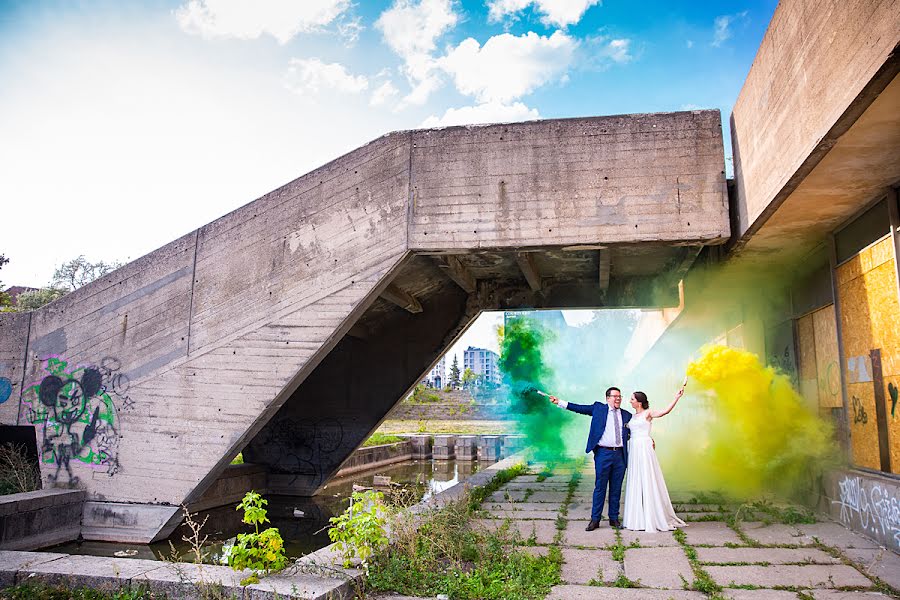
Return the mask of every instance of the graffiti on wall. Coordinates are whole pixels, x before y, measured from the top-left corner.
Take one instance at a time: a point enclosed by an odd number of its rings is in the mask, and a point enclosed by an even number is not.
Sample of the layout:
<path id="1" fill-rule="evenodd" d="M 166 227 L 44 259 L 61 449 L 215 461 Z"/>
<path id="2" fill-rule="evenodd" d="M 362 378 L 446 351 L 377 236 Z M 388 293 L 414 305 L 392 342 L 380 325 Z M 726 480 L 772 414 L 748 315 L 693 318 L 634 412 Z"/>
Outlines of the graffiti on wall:
<path id="1" fill-rule="evenodd" d="M 80 482 L 76 472 L 80 465 L 104 472 L 111 477 L 120 470 L 118 459 L 119 421 L 115 399 L 123 411 L 132 408 L 133 402 L 128 395 L 129 382 L 126 375 L 119 373 L 120 365 L 118 359 L 104 358 L 98 366 L 84 366 L 70 367 L 66 361 L 54 356 L 43 360 L 44 377 L 25 391 L 22 402 L 22 420 L 34 425 L 41 439 L 41 461 L 51 472 L 48 476 L 49 482 L 76 485 Z"/>
<path id="2" fill-rule="evenodd" d="M 5 377 L 0 377 L 0 404 L 6 402 L 10 397 L 12 393 L 12 384 L 9 378 Z"/>
<path id="3" fill-rule="evenodd" d="M 852 396 L 851 403 L 854 417 L 854 424 L 858 424 L 860 423 L 864 425 L 868 423 L 868 415 L 860 399 L 856 396 Z"/>
<path id="4" fill-rule="evenodd" d="M 852 527 L 857 526 L 880 539 L 892 542 L 895 549 L 900 547 L 900 499 L 888 488 L 876 481 L 866 480 L 858 476 L 845 476 L 838 482 L 839 490 L 839 499 L 831 502 L 840 507 L 840 518 L 843 523 Z"/>
<path id="5" fill-rule="evenodd" d="M 890 382 L 888 386 L 888 391 L 891 401 L 891 414 L 892 418 L 895 417 L 895 411 L 898 400 L 898 390 L 897 386 Z"/>
<path id="6" fill-rule="evenodd" d="M 345 436 L 343 424 L 336 419 L 328 418 L 313 422 L 287 417 L 271 423 L 253 446 L 251 452 L 258 452 L 262 462 L 269 465 L 273 472 L 290 474 L 294 476 L 290 483 L 292 485 L 302 479 L 303 484 L 315 488 L 322 484 L 349 452 L 341 451 Z"/>

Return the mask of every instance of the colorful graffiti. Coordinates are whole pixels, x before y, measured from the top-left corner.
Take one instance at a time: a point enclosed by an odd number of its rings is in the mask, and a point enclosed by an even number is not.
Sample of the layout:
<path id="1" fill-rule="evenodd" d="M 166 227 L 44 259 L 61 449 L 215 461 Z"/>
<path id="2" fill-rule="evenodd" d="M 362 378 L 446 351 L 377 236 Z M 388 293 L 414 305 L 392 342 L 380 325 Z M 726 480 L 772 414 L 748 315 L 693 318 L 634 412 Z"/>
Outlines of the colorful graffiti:
<path id="1" fill-rule="evenodd" d="M 12 393 L 12 384 L 9 378 L 4 377 L 0 377 L 0 404 L 6 402 L 10 397 Z"/>
<path id="2" fill-rule="evenodd" d="M 840 506 L 840 520 L 850 527 L 857 526 L 880 539 L 893 543 L 895 549 L 900 547 L 900 501 L 888 488 L 879 483 L 856 476 L 845 476 L 838 482 L 839 490 L 839 499 L 831 502 Z"/>
<path id="3" fill-rule="evenodd" d="M 127 394 L 128 378 L 118 373 L 119 361 L 107 358 L 98 366 L 69 367 L 68 363 L 58 357 L 45 358 L 43 367 L 47 375 L 24 392 L 22 403 L 22 421 L 34 424 L 41 437 L 41 461 L 51 472 L 47 477 L 49 482 L 76 485 L 80 482 L 75 470 L 80 465 L 104 471 L 112 477 L 120 470 L 118 459 L 118 417 L 113 397 L 117 397 L 123 410 L 131 408 L 133 403 Z"/>

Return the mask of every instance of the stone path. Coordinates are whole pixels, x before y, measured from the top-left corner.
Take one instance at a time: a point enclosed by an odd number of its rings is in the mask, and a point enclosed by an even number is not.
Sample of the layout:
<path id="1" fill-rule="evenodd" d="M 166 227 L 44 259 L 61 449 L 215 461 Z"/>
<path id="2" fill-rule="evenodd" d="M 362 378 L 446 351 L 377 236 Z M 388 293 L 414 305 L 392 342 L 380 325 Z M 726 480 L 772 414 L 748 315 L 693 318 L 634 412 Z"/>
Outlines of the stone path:
<path id="1" fill-rule="evenodd" d="M 612 529 L 605 520 L 595 532 L 583 531 L 590 516 L 593 487 L 593 471 L 587 465 L 571 496 L 568 492 L 569 474 L 543 478 L 533 475 L 520 476 L 499 489 L 482 507 L 486 518 L 478 520 L 478 526 L 496 528 L 505 523 L 533 545 L 531 551 L 557 544 L 562 554 L 561 584 L 553 587 L 548 600 L 665 599 L 724 598 L 736 600 L 875 600 L 897 595 L 900 584 L 900 556 L 834 522 L 794 525 L 772 523 L 774 510 L 767 505 L 743 506 L 728 504 L 724 499 L 687 493 L 673 494 L 677 511 L 689 523 L 679 532 L 646 533 Z"/>

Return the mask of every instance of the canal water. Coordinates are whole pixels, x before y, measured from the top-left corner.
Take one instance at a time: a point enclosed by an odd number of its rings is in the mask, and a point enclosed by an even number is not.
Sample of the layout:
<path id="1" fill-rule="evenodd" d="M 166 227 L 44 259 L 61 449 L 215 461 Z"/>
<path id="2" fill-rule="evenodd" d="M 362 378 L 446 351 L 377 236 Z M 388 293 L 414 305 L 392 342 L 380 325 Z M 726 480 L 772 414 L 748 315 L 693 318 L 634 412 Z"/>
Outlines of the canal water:
<path id="1" fill-rule="evenodd" d="M 298 558 L 331 544 L 326 531 L 330 518 L 346 510 L 354 485 L 372 488 L 374 475 L 390 476 L 393 489 L 402 485 L 404 500 L 424 500 L 463 481 L 491 463 L 435 461 L 429 459 L 405 462 L 331 481 L 316 497 L 302 498 L 290 496 L 266 496 L 270 526 L 278 528 L 285 542 L 286 552 L 290 558 Z M 64 544 L 44 550 L 64 553 L 101 556 L 120 556 L 156 560 L 171 558 L 173 549 L 183 560 L 192 561 L 189 544 L 181 538 L 191 533 L 184 523 L 166 541 L 147 545 L 84 541 Z M 224 542 L 238 533 L 251 531 L 250 526 L 241 523 L 242 512 L 231 506 L 224 506 L 199 513 L 194 519 L 200 522 L 207 520 L 200 536 L 208 535 L 204 562 L 218 563 Z"/>

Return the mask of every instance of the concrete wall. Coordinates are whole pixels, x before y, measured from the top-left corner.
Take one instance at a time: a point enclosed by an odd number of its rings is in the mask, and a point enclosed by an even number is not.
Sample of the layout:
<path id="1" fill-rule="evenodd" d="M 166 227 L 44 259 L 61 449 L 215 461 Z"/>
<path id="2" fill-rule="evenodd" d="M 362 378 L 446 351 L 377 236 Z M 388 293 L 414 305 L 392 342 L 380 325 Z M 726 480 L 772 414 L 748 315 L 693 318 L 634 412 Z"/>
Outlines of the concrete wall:
<path id="1" fill-rule="evenodd" d="M 85 492 L 78 490 L 40 490 L 36 491 L 0 496 L 0 550 L 33 550 L 77 539 L 80 531 Z"/>
<path id="2" fill-rule="evenodd" d="M 840 470 L 831 472 L 826 476 L 825 487 L 824 509 L 835 519 L 840 521 L 850 528 L 874 539 L 895 552 L 900 552 L 900 482 L 896 479 L 856 470 Z"/>
<path id="3" fill-rule="evenodd" d="M 772 214 L 891 80 L 897 70 L 897 46 L 900 36 L 900 3 L 896 0 L 782 0 L 777 8 L 735 105 L 731 119 L 737 196 L 735 238 L 745 240 Z"/>

